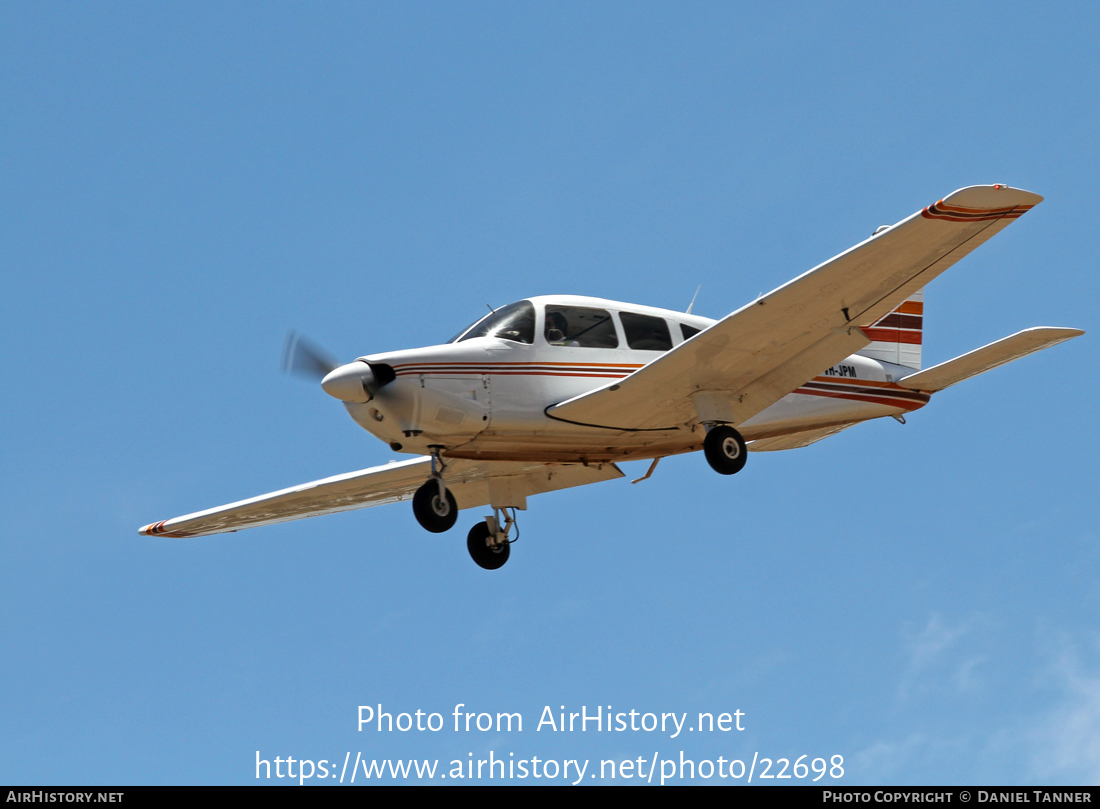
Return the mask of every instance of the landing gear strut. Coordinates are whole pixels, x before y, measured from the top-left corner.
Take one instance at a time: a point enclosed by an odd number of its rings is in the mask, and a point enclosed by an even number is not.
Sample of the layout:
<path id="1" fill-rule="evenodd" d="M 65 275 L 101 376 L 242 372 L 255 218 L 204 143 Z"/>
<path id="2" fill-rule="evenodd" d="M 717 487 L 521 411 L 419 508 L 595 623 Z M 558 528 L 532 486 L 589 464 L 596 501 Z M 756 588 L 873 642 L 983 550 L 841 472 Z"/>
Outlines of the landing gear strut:
<path id="1" fill-rule="evenodd" d="M 518 536 L 514 510 L 494 508 L 494 515 L 487 517 L 485 521 L 475 524 L 468 534 L 467 541 L 467 548 L 475 563 L 484 569 L 493 570 L 500 568 L 507 562 L 510 554 L 510 544 L 516 540 L 508 538 L 512 528 L 516 527 Z"/>
<path id="2" fill-rule="evenodd" d="M 725 424 L 709 426 L 704 442 L 704 451 L 707 461 L 714 470 L 723 475 L 731 475 L 740 471 L 745 465 L 747 458 L 747 449 L 743 438 L 737 430 Z"/>
<path id="3" fill-rule="evenodd" d="M 422 527 L 433 533 L 442 533 L 453 527 L 458 517 L 458 508 L 453 494 L 446 488 L 442 475 L 445 466 L 440 457 L 441 447 L 431 447 L 432 469 L 431 476 L 415 493 L 413 499 L 413 509 L 415 517 Z"/>

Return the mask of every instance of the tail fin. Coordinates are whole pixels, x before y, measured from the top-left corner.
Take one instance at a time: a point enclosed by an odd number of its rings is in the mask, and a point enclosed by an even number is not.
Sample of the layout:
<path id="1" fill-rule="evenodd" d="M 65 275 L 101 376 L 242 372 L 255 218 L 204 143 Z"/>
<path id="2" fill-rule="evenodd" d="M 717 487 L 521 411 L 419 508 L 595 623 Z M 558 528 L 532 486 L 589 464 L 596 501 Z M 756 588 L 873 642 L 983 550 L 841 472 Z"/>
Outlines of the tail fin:
<path id="1" fill-rule="evenodd" d="M 1036 351 L 1044 349 L 1085 333 L 1081 329 L 1048 327 L 1034 327 L 1020 332 L 923 371 L 902 378 L 897 382 L 902 387 L 929 392 L 935 392 Z"/>
<path id="2" fill-rule="evenodd" d="M 864 334 L 873 341 L 871 345 L 857 352 L 859 355 L 919 370 L 921 366 L 921 359 L 923 308 L 923 289 L 916 292 L 891 312 L 870 326 L 862 327 Z"/>

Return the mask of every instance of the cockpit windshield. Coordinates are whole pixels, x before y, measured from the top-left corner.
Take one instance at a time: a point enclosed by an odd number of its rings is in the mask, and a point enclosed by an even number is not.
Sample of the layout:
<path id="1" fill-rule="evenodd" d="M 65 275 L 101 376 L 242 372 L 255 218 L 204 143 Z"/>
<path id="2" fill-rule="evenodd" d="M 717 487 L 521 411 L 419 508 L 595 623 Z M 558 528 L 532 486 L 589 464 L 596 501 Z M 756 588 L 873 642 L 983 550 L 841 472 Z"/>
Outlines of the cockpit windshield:
<path id="1" fill-rule="evenodd" d="M 452 343 L 480 337 L 490 336 L 526 344 L 533 344 L 536 315 L 534 305 L 525 300 L 509 304 L 496 310 L 460 332 L 447 342 Z"/>
<path id="2" fill-rule="evenodd" d="M 458 342 L 460 338 L 464 335 L 474 326 L 480 323 L 487 318 L 491 316 L 491 312 L 489 315 L 486 315 L 470 324 L 464 327 L 444 344 L 449 344 Z"/>

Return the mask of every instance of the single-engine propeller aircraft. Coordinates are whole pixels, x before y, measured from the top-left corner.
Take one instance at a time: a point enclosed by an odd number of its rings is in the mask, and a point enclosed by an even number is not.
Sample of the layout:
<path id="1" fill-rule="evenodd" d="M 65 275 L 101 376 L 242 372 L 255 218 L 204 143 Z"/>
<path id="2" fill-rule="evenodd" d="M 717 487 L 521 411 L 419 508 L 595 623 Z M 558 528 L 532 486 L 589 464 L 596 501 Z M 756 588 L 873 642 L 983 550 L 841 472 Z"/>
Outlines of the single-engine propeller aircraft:
<path id="1" fill-rule="evenodd" d="M 478 566 L 494 570 L 506 563 L 516 532 L 516 515 L 531 495 L 623 477 L 615 461 L 651 459 L 647 479 L 662 457 L 702 450 L 712 469 L 729 476 L 744 468 L 748 452 L 801 448 L 868 419 L 903 416 L 924 406 L 934 393 L 1007 362 L 1082 334 L 1077 328 L 1030 328 L 931 368 L 921 370 L 923 287 L 1042 200 L 1039 195 L 1001 185 L 965 187 L 894 225 L 881 227 L 867 240 L 716 321 L 686 313 L 588 297 L 551 295 L 521 300 L 492 311 L 442 345 L 368 355 L 341 366 L 292 333 L 283 358 L 291 370 L 312 372 L 360 426 L 398 451 L 421 457 L 340 475 L 145 526 L 140 534 L 169 537 L 202 536 L 410 499 L 416 519 L 428 531 L 439 533 L 454 527 L 459 510 L 489 506 L 493 512 L 469 531 L 466 547 Z"/>

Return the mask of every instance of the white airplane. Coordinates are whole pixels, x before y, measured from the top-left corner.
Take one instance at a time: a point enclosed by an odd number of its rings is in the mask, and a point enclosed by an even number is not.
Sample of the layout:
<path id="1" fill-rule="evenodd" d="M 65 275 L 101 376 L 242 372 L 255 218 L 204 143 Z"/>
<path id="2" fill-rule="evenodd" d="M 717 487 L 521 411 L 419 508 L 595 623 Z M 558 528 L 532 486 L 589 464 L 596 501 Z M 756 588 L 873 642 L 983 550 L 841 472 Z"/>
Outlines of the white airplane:
<path id="1" fill-rule="evenodd" d="M 442 345 L 369 355 L 339 366 L 292 334 L 284 358 L 291 370 L 314 372 L 326 392 L 342 402 L 354 421 L 396 451 L 421 456 L 321 480 L 145 526 L 139 532 L 146 536 L 196 537 L 410 499 L 419 524 L 436 534 L 452 528 L 460 510 L 489 506 L 493 512 L 469 531 L 466 547 L 479 567 L 496 570 L 507 561 L 516 528 L 516 509 L 525 510 L 530 495 L 623 477 L 615 461 L 652 459 L 646 480 L 663 457 L 702 449 L 713 470 L 729 476 L 743 469 L 748 452 L 801 448 L 865 420 L 889 416 L 898 420 L 927 404 L 932 394 L 992 368 L 1084 333 L 1076 328 L 1030 328 L 936 366 L 921 371 L 923 288 L 927 283 L 1042 200 L 1039 195 L 1001 185 L 965 187 L 892 226 L 879 227 L 870 238 L 717 321 L 686 313 L 580 296 L 539 296 L 493 310 Z"/>

